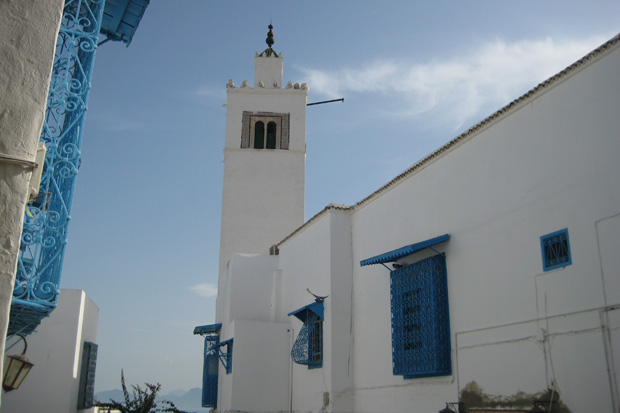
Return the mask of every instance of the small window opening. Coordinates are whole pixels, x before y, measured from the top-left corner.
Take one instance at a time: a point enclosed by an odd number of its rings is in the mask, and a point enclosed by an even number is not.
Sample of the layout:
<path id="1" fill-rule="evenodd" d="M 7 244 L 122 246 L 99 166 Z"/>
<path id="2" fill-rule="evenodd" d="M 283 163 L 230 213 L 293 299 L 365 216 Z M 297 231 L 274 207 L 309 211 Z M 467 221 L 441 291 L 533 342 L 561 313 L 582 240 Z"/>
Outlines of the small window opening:
<path id="1" fill-rule="evenodd" d="M 267 126 L 267 134 L 266 149 L 276 149 L 276 143 L 277 127 L 275 122 L 269 122 Z"/>
<path id="2" fill-rule="evenodd" d="M 255 129 L 254 146 L 255 149 L 263 149 L 264 147 L 264 135 L 265 133 L 264 128 L 264 124 L 262 121 L 258 121 L 255 125 Z"/>
<path id="3" fill-rule="evenodd" d="M 567 229 L 564 229 L 541 237 L 541 248 L 544 271 L 549 271 L 567 266 L 572 264 L 572 260 L 571 256 L 569 238 Z"/>

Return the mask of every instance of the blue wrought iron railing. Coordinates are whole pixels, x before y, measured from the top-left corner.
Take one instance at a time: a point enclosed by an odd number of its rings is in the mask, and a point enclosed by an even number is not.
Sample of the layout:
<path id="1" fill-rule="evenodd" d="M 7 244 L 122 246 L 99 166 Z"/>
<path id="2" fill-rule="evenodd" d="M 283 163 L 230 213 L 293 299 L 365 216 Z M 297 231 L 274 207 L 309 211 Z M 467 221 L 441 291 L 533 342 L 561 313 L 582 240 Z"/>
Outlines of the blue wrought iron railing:
<path id="1" fill-rule="evenodd" d="M 40 189 L 39 197 L 27 205 L 24 222 L 8 331 L 9 336 L 19 333 L 28 335 L 56 307 L 70 215 L 76 177 L 81 159 L 80 152 L 84 120 L 91 83 L 91 77 L 105 0 L 66 0 L 60 29 L 57 40 L 46 112 L 40 141 L 45 143 L 47 149 Z"/>

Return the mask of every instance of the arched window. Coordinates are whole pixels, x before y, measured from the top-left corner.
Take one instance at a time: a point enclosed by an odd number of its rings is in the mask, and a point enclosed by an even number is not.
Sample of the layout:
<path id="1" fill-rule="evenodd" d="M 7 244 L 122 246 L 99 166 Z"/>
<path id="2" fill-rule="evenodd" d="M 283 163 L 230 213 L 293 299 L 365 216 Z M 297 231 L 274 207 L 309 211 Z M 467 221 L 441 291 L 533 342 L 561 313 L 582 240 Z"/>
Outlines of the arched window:
<path id="1" fill-rule="evenodd" d="M 252 112 L 244 111 L 242 119 L 241 139 L 240 146 L 242 148 L 283 150 L 289 150 L 289 145 L 290 115 L 286 113 L 258 112 Z"/>
<path id="2" fill-rule="evenodd" d="M 266 148 L 269 149 L 276 149 L 276 145 L 277 127 L 275 122 L 269 122 L 267 126 L 267 133 Z"/>
<path id="3" fill-rule="evenodd" d="M 264 147 L 264 124 L 262 121 L 258 121 L 255 125 L 255 129 L 254 146 L 255 149 L 263 149 Z"/>

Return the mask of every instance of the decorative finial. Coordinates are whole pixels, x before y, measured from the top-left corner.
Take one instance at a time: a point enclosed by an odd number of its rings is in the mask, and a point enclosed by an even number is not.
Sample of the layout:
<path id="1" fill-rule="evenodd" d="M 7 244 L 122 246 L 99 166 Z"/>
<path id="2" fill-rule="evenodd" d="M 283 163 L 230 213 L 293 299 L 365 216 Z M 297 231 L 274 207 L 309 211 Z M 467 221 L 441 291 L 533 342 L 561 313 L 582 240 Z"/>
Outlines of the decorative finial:
<path id="1" fill-rule="evenodd" d="M 271 49 L 273 44 L 275 43 L 274 36 L 272 31 L 273 27 L 274 26 L 270 23 L 268 27 L 269 29 L 269 31 L 267 35 L 266 42 L 269 48 Z"/>

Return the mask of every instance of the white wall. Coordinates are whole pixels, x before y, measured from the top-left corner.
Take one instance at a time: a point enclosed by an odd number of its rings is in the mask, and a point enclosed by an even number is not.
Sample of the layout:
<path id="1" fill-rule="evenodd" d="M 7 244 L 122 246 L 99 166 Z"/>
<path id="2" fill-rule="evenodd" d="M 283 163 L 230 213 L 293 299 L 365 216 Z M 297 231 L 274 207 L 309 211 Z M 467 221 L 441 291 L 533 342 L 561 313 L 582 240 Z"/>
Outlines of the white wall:
<path id="1" fill-rule="evenodd" d="M 235 320 L 274 321 L 283 321 L 280 313 L 275 317 L 274 307 L 279 305 L 281 298 L 273 294 L 274 277 L 278 277 L 278 256 L 247 254 L 234 254 L 229 263 L 227 272 L 222 277 L 222 289 L 217 292 L 225 298 L 226 305 L 224 308 L 221 321 L 223 324 L 220 342 L 227 339 L 226 334 L 228 324 Z"/>
<path id="2" fill-rule="evenodd" d="M 291 334 L 289 323 L 279 323 L 248 321 L 234 321 L 234 334 L 233 369 L 231 374 L 232 384 L 231 397 L 227 404 L 222 404 L 222 408 L 229 406 L 230 411 L 238 411 L 271 412 L 288 410 L 290 389 L 289 384 L 289 374 L 291 362 L 290 353 Z M 220 374 L 226 373 L 220 370 Z"/>
<path id="3" fill-rule="evenodd" d="M 454 376 L 430 379 L 406 380 L 391 374 L 389 272 L 381 266 L 356 267 L 354 304 L 356 408 L 360 411 L 374 411 L 383 395 L 390 395 L 394 401 L 385 400 L 394 411 L 407 411 L 413 398 L 419 411 L 440 408 L 445 401 L 456 401 L 464 385 L 474 380 L 488 393 L 506 397 L 520 391 L 536 393 L 554 382 L 564 401 L 574 411 L 585 411 L 593 404 L 608 412 L 612 405 L 598 308 L 618 303 L 617 296 L 602 284 L 615 285 L 620 281 L 611 248 L 618 245 L 618 229 L 602 222 L 620 212 L 620 152 L 619 83 L 620 52 L 617 48 L 583 70 L 577 70 L 449 150 L 391 188 L 355 209 L 353 219 L 355 262 L 409 244 L 447 233 L 452 238 L 438 249 L 446 252 L 453 355 Z M 568 227 L 573 265 L 547 273 L 542 271 L 540 236 Z M 602 275 L 597 228 L 605 228 L 605 257 L 614 268 Z M 537 341 L 538 328 L 545 328 L 548 335 L 541 342 Z M 615 300 L 604 299 L 606 290 Z"/>
<path id="4" fill-rule="evenodd" d="M 62 289 L 58 299 L 58 305 L 49 318 L 44 319 L 36 331 L 27 337 L 28 347 L 26 355 L 34 366 L 20 387 L 16 390 L 4 394 L 2 412 L 7 413 L 42 412 L 77 412 L 78 395 L 83 347 L 84 341 L 96 343 L 99 309 L 83 291 Z M 19 354 L 23 349 L 23 342 L 19 339 L 19 343 L 7 354 Z M 86 409 L 79 412 L 88 412 L 94 409 Z"/>
<path id="5" fill-rule="evenodd" d="M 291 337 L 289 320 L 282 315 L 282 298 L 276 285 L 281 284 L 281 273 L 278 269 L 278 256 L 242 254 L 234 254 L 231 258 L 226 272 L 221 278 L 221 290 L 217 291 L 224 304 L 221 315 L 222 327 L 219 341 L 224 341 L 233 338 L 233 366 L 231 374 L 227 374 L 222 364 L 219 365 L 218 408 L 222 411 L 283 411 L 288 408 L 289 392 L 290 348 Z"/>
<path id="6" fill-rule="evenodd" d="M 617 410 L 620 349 L 620 262 L 617 253 L 620 235 L 620 81 L 620 48 L 617 43 L 602 55 L 595 56 L 443 150 L 373 196 L 351 208 L 330 206 L 279 245 L 281 255 L 251 260 L 272 260 L 270 265 L 237 265 L 235 256 L 231 264 L 230 303 L 236 299 L 244 313 L 228 319 L 235 331 L 235 347 L 243 329 L 237 325 L 253 307 L 258 318 L 284 322 L 274 314 L 281 302 L 281 317 L 314 301 L 305 289 L 329 297 L 325 301 L 323 368 L 312 369 L 294 363 L 292 373 L 292 404 L 294 411 L 371 412 L 435 412 L 473 388 L 482 399 L 507 400 L 520 392 L 523 409 L 532 408 L 531 402 L 550 388 L 572 412 Z M 453 373 L 448 376 L 406 380 L 392 373 L 390 272 L 381 265 L 359 267 L 360 260 L 447 233 L 451 240 L 434 248 L 446 253 Z M 546 272 L 542 268 L 540 236 L 568 227 L 572 260 L 571 266 Z M 237 391 L 235 377 L 220 383 L 231 396 Z M 261 348 L 270 336 L 255 334 L 254 347 Z M 264 411 L 265 400 L 257 397 L 250 411 Z M 425 252 L 406 258 L 405 263 L 415 262 L 429 253 Z M 289 323 L 297 333 L 302 322 L 291 316 Z M 246 332 L 259 324 L 244 325 Z"/>
<path id="7" fill-rule="evenodd" d="M 283 67 L 283 58 L 280 56 L 277 57 L 273 56 L 264 56 L 256 55 L 254 59 L 255 73 L 254 87 L 259 87 L 259 83 L 262 82 L 264 88 L 278 88 L 282 87 Z"/>
<path id="8" fill-rule="evenodd" d="M 34 161 L 44 116 L 56 41 L 64 0 L 42 2 L 35 0 L 7 0 L 0 2 L 0 86 L 2 105 L 0 109 L 0 155 Z M 25 206 L 28 198 L 28 187 L 32 169 L 0 158 L 0 217 L 0 301 L 0 354 L 4 354 L 5 341 L 14 282 Z M 0 373 L 2 369 L 3 357 L 0 361 Z"/>
<path id="9" fill-rule="evenodd" d="M 282 270 L 284 310 L 286 314 L 314 302 L 314 297 L 308 293 L 307 289 L 320 296 L 330 295 L 324 302 L 323 345 L 323 364 L 321 368 L 310 369 L 303 365 L 293 364 L 293 407 L 295 411 L 317 411 L 321 409 L 328 411 L 353 411 L 353 397 L 347 390 L 353 386 L 353 356 L 351 316 L 352 267 L 350 215 L 348 211 L 335 207 L 326 211 L 316 221 L 282 245 L 280 253 L 280 266 Z M 296 336 L 303 325 L 296 317 L 290 317 Z"/>

